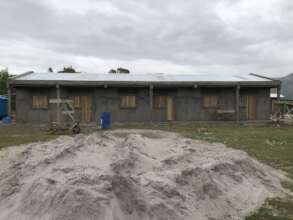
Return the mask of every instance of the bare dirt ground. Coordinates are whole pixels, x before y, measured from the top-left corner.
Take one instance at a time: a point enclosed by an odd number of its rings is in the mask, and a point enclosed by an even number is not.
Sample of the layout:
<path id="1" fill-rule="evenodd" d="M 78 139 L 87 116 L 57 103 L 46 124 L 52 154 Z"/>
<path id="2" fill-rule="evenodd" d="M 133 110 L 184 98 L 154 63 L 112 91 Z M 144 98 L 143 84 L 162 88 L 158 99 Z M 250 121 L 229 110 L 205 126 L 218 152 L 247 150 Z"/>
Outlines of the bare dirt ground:
<path id="1" fill-rule="evenodd" d="M 182 219 L 193 220 L 240 219 L 259 207 L 266 198 L 286 195 L 287 191 L 282 188 L 280 182 L 286 179 L 284 174 L 258 162 L 250 157 L 244 152 L 227 148 L 221 144 L 215 144 L 184 138 L 176 134 L 159 131 L 141 130 L 118 130 L 88 135 L 80 135 L 73 137 L 64 136 L 50 142 L 36 143 L 5 149 L 0 152 L 0 220 L 14 219 L 19 220 L 90 220 L 94 219 L 105 220 L 178 220 Z"/>

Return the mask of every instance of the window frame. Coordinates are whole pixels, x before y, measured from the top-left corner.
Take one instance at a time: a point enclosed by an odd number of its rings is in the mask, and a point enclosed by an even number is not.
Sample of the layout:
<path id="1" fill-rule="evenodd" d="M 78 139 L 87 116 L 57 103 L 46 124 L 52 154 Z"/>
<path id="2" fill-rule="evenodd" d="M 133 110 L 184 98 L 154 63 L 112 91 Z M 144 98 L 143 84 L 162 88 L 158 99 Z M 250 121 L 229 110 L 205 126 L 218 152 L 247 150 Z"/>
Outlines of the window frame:
<path id="1" fill-rule="evenodd" d="M 204 95 L 203 98 L 203 107 L 206 109 L 217 109 L 219 105 L 219 96 L 217 95 Z M 206 102 L 206 100 L 205 99 L 210 97 L 215 97 L 216 99 L 216 104 L 217 105 L 213 106 L 208 105 L 207 107 Z M 210 102 L 209 103 L 210 105 Z"/>
<path id="2" fill-rule="evenodd" d="M 167 107 L 167 95 L 154 95 L 153 101 L 153 105 L 154 109 L 166 109 Z M 159 104 L 160 104 L 159 99 L 161 97 L 165 98 L 164 99 L 164 106 L 161 107 Z"/>
<path id="3" fill-rule="evenodd" d="M 137 95 L 135 94 L 121 94 L 120 97 L 120 102 L 119 107 L 122 109 L 136 109 L 137 107 Z M 134 106 L 123 106 L 123 97 L 134 97 Z"/>
<path id="4" fill-rule="evenodd" d="M 72 103 L 75 110 L 76 109 L 81 109 L 81 96 L 79 95 L 73 95 L 68 98 L 74 102 Z M 75 101 L 76 98 L 78 98 L 78 106 L 74 105 L 76 104 Z"/>
<path id="5" fill-rule="evenodd" d="M 46 95 L 32 95 L 31 104 L 32 109 L 37 110 L 45 110 L 49 109 L 49 105 L 48 96 Z M 36 97 L 38 101 L 39 101 L 41 97 L 44 98 L 46 98 L 46 106 L 40 106 L 40 103 L 39 106 L 35 106 L 37 105 L 33 102 L 37 100 L 34 100 Z"/>

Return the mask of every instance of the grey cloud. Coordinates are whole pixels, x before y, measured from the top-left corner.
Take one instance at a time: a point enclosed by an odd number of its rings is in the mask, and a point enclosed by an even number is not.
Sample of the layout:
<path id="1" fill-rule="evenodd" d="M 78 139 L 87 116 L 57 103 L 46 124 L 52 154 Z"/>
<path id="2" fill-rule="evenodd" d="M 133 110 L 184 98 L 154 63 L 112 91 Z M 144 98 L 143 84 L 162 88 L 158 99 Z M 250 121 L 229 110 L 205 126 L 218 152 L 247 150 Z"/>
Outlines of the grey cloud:
<path id="1" fill-rule="evenodd" d="M 184 1 L 174 0 L 144 0 L 140 1 L 128 0 L 113 0 L 107 1 L 107 9 L 103 2 L 94 0 L 82 1 L 71 1 L 72 8 L 76 2 L 90 5 L 85 10 L 76 5 L 76 10 L 58 9 L 63 0 L 57 1 L 42 0 L 38 1 L 28 0 L 19 0 L 17 1 L 1 1 L 0 6 L 2 10 L 0 17 L 1 34 L 0 43 L 13 40 L 17 42 L 27 43 L 32 48 L 39 47 L 52 53 L 57 53 L 67 61 L 69 57 L 90 57 L 102 60 L 114 60 L 134 63 L 138 60 L 149 60 L 167 62 L 176 65 L 185 66 L 192 72 L 205 67 L 208 72 L 215 66 L 221 67 L 223 72 L 228 70 L 241 72 L 252 71 L 270 71 L 274 74 L 281 74 L 292 71 L 293 66 L 282 54 L 293 56 L 292 47 L 293 27 L 293 3 L 289 0 L 282 0 L 270 3 L 264 0 L 257 1 L 249 0 L 228 0 L 212 1 L 188 0 Z M 0 55 L 0 67 L 2 62 L 7 64 L 9 58 Z M 45 65 L 50 58 L 44 57 L 40 65 Z M 11 56 L 11 65 L 22 61 L 15 61 Z M 153 66 L 154 73 L 159 67 Z"/>

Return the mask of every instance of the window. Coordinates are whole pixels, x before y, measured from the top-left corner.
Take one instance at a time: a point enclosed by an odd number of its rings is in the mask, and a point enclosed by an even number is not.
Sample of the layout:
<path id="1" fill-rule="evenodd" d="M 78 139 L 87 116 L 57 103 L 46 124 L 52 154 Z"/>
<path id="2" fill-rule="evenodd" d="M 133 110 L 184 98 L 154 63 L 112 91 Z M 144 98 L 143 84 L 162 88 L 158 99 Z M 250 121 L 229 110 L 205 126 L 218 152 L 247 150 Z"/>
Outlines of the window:
<path id="1" fill-rule="evenodd" d="M 32 108 L 37 109 L 47 109 L 48 107 L 48 100 L 47 96 L 33 96 L 32 99 Z"/>
<path id="2" fill-rule="evenodd" d="M 207 108 L 214 108 L 218 107 L 218 97 L 216 96 L 204 96 L 204 107 Z"/>
<path id="3" fill-rule="evenodd" d="M 80 96 L 71 96 L 70 98 L 73 102 L 73 107 L 76 108 L 80 108 Z"/>
<path id="4" fill-rule="evenodd" d="M 120 103 L 121 108 L 135 108 L 136 106 L 136 96 L 134 95 L 124 95 L 122 96 L 121 97 L 121 105 Z"/>
<path id="5" fill-rule="evenodd" d="M 154 96 L 154 108 L 156 108 L 161 109 L 166 108 L 166 96 Z"/>

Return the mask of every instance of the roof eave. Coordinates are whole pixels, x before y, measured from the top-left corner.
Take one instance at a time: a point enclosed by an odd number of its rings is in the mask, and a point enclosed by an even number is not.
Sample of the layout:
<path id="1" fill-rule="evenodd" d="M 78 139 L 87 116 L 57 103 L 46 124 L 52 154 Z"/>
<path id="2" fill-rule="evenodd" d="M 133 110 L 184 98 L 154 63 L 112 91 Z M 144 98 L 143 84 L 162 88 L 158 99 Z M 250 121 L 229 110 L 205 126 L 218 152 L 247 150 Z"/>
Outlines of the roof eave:
<path id="1" fill-rule="evenodd" d="M 68 81 L 59 80 L 61 81 L 49 80 L 29 80 L 11 79 L 8 84 L 15 86 L 52 86 L 56 85 L 71 86 L 101 86 L 105 85 L 112 86 L 120 86 L 118 85 L 125 86 L 125 85 L 132 86 L 151 86 L 149 85 L 158 86 L 195 86 L 193 85 L 202 86 L 233 86 L 237 85 L 244 86 L 266 86 L 277 87 L 281 85 L 281 80 L 265 81 L 239 81 L 241 82 L 233 81 L 223 81 L 219 82 L 213 81 L 204 81 L 176 82 L 172 82 L 164 81 L 166 82 L 148 81 L 136 81 L 132 82 L 120 81 Z"/>

